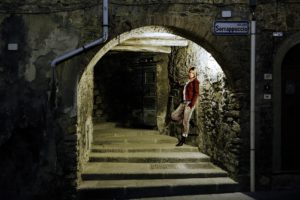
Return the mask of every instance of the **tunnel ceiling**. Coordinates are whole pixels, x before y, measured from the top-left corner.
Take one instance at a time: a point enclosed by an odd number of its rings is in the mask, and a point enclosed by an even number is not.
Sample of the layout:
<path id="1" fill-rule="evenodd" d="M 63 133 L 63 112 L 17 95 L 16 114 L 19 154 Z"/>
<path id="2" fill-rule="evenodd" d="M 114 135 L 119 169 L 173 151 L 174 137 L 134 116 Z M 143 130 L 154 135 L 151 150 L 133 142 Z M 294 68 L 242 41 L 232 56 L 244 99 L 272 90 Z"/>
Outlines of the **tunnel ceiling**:
<path id="1" fill-rule="evenodd" d="M 137 37 L 131 38 L 119 44 L 112 49 L 112 51 L 123 51 L 140 52 L 144 52 L 165 53 L 171 53 L 171 47 L 174 46 L 179 46 L 186 47 L 188 44 L 188 40 L 185 39 L 181 37 L 168 33 L 144 33 Z"/>

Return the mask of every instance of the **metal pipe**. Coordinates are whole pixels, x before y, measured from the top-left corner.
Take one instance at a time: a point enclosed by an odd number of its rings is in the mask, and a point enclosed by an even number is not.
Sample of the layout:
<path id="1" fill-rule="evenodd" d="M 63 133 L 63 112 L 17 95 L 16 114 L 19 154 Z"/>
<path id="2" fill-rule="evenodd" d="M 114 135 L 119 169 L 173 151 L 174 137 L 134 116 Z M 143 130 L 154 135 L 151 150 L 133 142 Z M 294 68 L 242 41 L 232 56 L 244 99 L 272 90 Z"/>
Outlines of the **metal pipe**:
<path id="1" fill-rule="evenodd" d="M 53 107 L 55 99 L 56 87 L 55 67 L 56 67 L 57 64 L 64 61 L 81 53 L 88 50 L 89 49 L 98 45 L 105 42 L 108 38 L 108 0 L 103 0 L 103 4 L 102 8 L 103 10 L 102 33 L 102 37 L 94 41 L 84 45 L 81 47 L 71 51 L 67 52 L 60 56 L 56 58 L 51 62 L 52 74 L 52 87 L 50 100 L 51 102 L 51 107 Z"/>
<path id="2" fill-rule="evenodd" d="M 256 23 L 255 19 L 252 19 L 251 22 L 251 81 L 250 108 L 250 190 L 251 192 L 255 192 L 255 62 L 256 54 L 255 56 L 256 44 Z"/>
<path id="3" fill-rule="evenodd" d="M 256 86 L 255 79 L 255 74 L 256 46 L 256 22 L 255 18 L 256 0 L 249 0 L 249 6 L 252 17 L 251 22 L 251 54 L 250 59 L 251 71 L 250 102 L 250 190 L 251 192 L 255 192 L 255 152 L 256 154 L 255 147 L 255 84 Z"/>
<path id="4" fill-rule="evenodd" d="M 104 42 L 108 39 L 108 0 L 103 0 L 103 26 L 102 24 L 103 29 L 102 33 L 102 37 L 96 40 L 81 47 L 77 49 L 67 52 L 60 56 L 54 59 L 51 63 L 51 67 L 53 67 L 53 68 L 59 63 L 65 60 L 81 53 L 87 50 Z"/>

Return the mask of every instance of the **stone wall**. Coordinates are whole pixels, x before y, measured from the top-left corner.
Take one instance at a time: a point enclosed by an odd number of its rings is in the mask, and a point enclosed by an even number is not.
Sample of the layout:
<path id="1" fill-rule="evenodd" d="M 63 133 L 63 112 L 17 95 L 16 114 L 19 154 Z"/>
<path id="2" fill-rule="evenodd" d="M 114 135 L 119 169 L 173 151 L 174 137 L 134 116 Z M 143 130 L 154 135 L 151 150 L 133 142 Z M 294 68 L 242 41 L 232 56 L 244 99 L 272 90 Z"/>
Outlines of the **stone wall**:
<path id="1" fill-rule="evenodd" d="M 40 1 L 32 0 L 19 1 L 15 0 L 5 0 L 0 2 L 0 122 L 0 147 L 1 161 L 0 168 L 2 172 L 0 185 L 1 193 L 5 191 L 7 198 L 14 197 L 38 195 L 42 193 L 50 194 L 54 190 L 59 197 L 59 190 L 64 196 L 65 187 L 61 187 L 66 181 L 76 185 L 77 175 L 74 171 L 80 173 L 80 166 L 84 160 L 91 138 L 91 104 L 85 105 L 85 98 L 91 101 L 93 84 L 91 72 L 82 73 L 98 48 L 57 66 L 58 88 L 56 102 L 57 109 L 53 112 L 48 110 L 51 81 L 51 70 L 49 64 L 54 58 L 69 50 L 76 48 L 101 36 L 101 1 L 92 1 L 66 0 L 56 1 L 44 0 Z M 227 0 L 183 1 L 155 0 L 147 1 L 127 0 L 122 2 L 110 1 L 110 40 L 125 32 L 149 25 L 167 27 L 175 33 L 193 41 L 208 50 L 221 65 L 227 79 L 225 83 L 229 86 L 220 92 L 219 86 L 224 83 L 219 81 L 215 84 L 208 84 L 207 90 L 202 90 L 203 98 L 211 99 L 218 98 L 213 108 L 205 113 L 201 113 L 199 109 L 194 116 L 197 121 L 201 116 L 216 115 L 215 132 L 222 130 L 228 131 L 232 134 L 238 127 L 236 123 L 240 125 L 240 138 L 249 138 L 249 37 L 217 37 L 212 34 L 211 25 L 215 19 L 221 19 L 220 14 L 222 9 L 232 9 L 233 17 L 229 20 L 247 20 L 249 16 L 248 0 Z M 265 82 L 262 73 L 275 73 L 274 77 L 281 76 L 278 70 L 273 68 L 278 50 L 285 41 L 299 31 L 299 3 L 291 0 L 266 0 L 258 2 L 256 15 L 258 28 L 257 43 L 257 111 L 256 129 L 257 133 L 257 179 L 258 187 L 269 187 L 272 183 L 272 164 L 274 127 L 280 122 L 274 122 L 274 101 L 263 99 Z M 238 174 L 246 174 L 249 170 L 249 149 L 242 148 Z M 172 82 L 177 80 L 177 75 L 170 71 L 170 97 L 178 95 Z M 212 126 L 198 123 L 199 133 L 209 132 L 213 131 Z M 217 159 L 227 159 L 236 153 L 231 153 L 226 158 L 211 147 L 210 153 Z M 18 51 L 8 51 L 7 43 L 18 44 Z M 271 35 L 275 31 L 283 31 L 284 37 L 275 38 Z M 231 102 L 239 102 L 239 110 L 235 108 L 231 107 Z M 271 83 L 271 93 L 280 97 Z M 79 80 L 81 85 L 80 94 L 76 94 Z M 230 145 L 221 140 L 218 144 L 229 147 Z M 236 109 L 240 112 L 240 122 L 236 116 Z M 230 167 L 238 163 L 227 164 L 226 167 L 232 171 Z M 249 147 L 249 140 L 247 139 L 242 143 Z M 229 149 L 238 149 L 237 143 Z M 200 139 L 199 144 L 206 145 Z M 88 81 L 85 87 L 83 80 Z M 77 97 L 81 104 L 77 105 Z M 65 160 L 67 154 L 70 159 Z M 223 111 L 217 111 L 221 107 Z M 51 198 L 55 196 L 45 195 Z"/>
<path id="2" fill-rule="evenodd" d="M 81 160 L 79 156 L 85 148 L 77 143 L 85 137 L 78 135 L 77 126 L 76 87 L 82 71 L 86 64 L 84 59 L 80 62 L 76 59 L 59 65 L 56 69 L 57 91 L 54 105 L 55 109 L 50 110 L 50 101 L 52 72 L 50 66 L 51 60 L 69 50 L 76 48 L 79 43 L 83 43 L 94 36 L 87 35 L 82 39 L 81 34 L 85 35 L 83 27 L 87 27 L 97 20 L 97 7 L 86 12 L 74 6 L 74 12 L 67 12 L 66 7 L 61 7 L 55 11 L 55 6 L 51 12 L 47 13 L 34 6 L 28 6 L 25 1 L 20 4 L 11 2 L 0 2 L 0 82 L 1 100 L 0 112 L 1 124 L 0 145 L 1 159 L 0 170 L 4 172 L 1 176 L 0 191 L 1 198 L 12 199 L 30 199 L 34 198 L 55 199 L 73 199 L 78 179 L 77 173 L 80 173 Z M 8 43 L 19 45 L 17 50 L 8 50 Z M 80 17 L 87 13 L 91 14 L 84 20 Z M 51 8 L 44 5 L 45 10 Z M 94 20 L 88 20 L 91 15 Z M 87 53 L 84 57 L 90 59 Z M 86 119 L 85 124 L 91 120 Z M 94 10 L 96 15 L 92 14 Z"/>
<path id="3" fill-rule="evenodd" d="M 85 71 L 82 76 L 78 84 L 77 105 L 77 132 L 78 140 L 77 138 L 78 148 L 78 154 L 79 152 L 78 158 L 79 174 L 84 164 L 88 159 L 88 155 L 90 151 L 91 145 L 93 138 L 93 118 L 92 120 L 93 112 L 93 103 L 94 75 L 93 71 Z"/>
<path id="4" fill-rule="evenodd" d="M 171 87 L 171 110 L 175 109 L 182 98 L 182 89 L 178 88 L 178 82 L 181 86 L 186 79 L 188 69 L 193 66 L 197 68 L 199 73 L 198 78 L 200 82 L 200 91 L 199 102 L 192 119 L 197 126 L 192 128 L 188 139 L 190 143 L 199 147 L 201 151 L 209 155 L 215 163 L 229 172 L 233 178 L 237 179 L 243 176 L 238 169 L 241 167 L 240 162 L 240 158 L 247 158 L 247 155 L 240 154 L 240 148 L 243 144 L 240 132 L 241 130 L 240 125 L 241 121 L 240 114 L 241 109 L 239 96 L 234 93 L 228 84 L 226 76 L 217 62 L 213 59 L 209 53 L 199 46 L 194 43 L 190 42 L 188 48 L 174 48 L 170 60 L 169 71 Z M 176 124 L 170 123 L 170 130 L 171 134 L 180 135 L 180 128 Z"/>
<path id="5" fill-rule="evenodd" d="M 281 64 L 282 60 L 276 62 L 280 62 L 280 64 L 274 62 L 279 57 L 283 57 L 282 52 L 278 50 L 286 43 L 291 45 L 294 44 L 299 43 L 299 39 L 291 39 L 295 33 L 299 34 L 300 28 L 299 21 L 300 17 L 296 15 L 296 10 L 300 9 L 299 1 L 281 1 L 271 1 L 266 4 L 259 5 L 257 9 L 257 23 L 259 32 L 257 40 L 256 95 L 256 155 L 257 160 L 256 164 L 257 176 L 257 183 L 261 189 L 280 188 L 290 188 L 299 187 L 299 184 L 296 185 L 297 175 L 285 175 L 286 172 L 282 172 L 280 164 L 281 154 L 280 147 L 281 141 L 281 120 L 280 122 L 281 110 L 279 109 L 281 102 Z M 273 80 L 264 80 L 264 73 L 269 73 L 273 75 Z M 283 37 L 274 37 L 272 32 L 283 32 Z M 272 94 L 272 99 L 268 100 L 263 98 L 264 94 Z M 267 84 L 270 89 L 266 89 Z M 296 178 L 291 178 L 292 176 Z"/>
<path id="6" fill-rule="evenodd" d="M 241 147 L 245 148 L 249 148 L 246 142 L 248 138 L 242 138 L 240 125 L 241 121 L 240 114 L 240 97 L 231 91 L 226 84 L 226 77 L 221 77 L 220 79 L 212 84 L 208 82 L 203 90 L 201 97 L 201 104 L 200 108 L 202 111 L 199 117 L 203 120 L 204 132 L 202 142 L 202 148 L 204 152 L 211 156 L 212 159 L 220 166 L 228 171 L 234 179 L 241 181 L 239 178 L 247 175 L 240 172 L 238 168 L 241 168 L 241 159 L 247 160 L 247 152 L 241 152 Z M 247 178 L 248 177 L 244 177 L 246 182 Z"/>
<path id="7" fill-rule="evenodd" d="M 158 131 L 162 134 L 167 134 L 168 132 L 167 125 L 169 111 L 168 113 L 168 105 L 170 86 L 169 82 L 168 69 L 169 62 L 170 62 L 168 54 L 159 54 L 154 57 L 154 59 L 156 63 L 156 80 L 157 106 L 157 127 Z"/>

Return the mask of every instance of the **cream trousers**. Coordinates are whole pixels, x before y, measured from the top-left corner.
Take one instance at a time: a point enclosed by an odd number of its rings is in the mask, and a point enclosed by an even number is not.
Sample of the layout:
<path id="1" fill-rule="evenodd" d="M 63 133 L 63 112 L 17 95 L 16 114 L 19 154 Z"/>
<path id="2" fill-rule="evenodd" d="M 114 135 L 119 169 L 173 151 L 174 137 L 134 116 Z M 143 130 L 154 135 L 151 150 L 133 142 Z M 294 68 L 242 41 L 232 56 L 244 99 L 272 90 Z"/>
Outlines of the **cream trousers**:
<path id="1" fill-rule="evenodd" d="M 189 132 L 189 122 L 191 118 L 192 114 L 194 110 L 194 107 L 190 108 L 187 103 L 180 103 L 180 104 L 176 109 L 176 110 L 172 112 L 171 117 L 174 120 L 178 122 L 182 123 L 183 127 L 182 135 L 185 137 L 187 137 Z"/>

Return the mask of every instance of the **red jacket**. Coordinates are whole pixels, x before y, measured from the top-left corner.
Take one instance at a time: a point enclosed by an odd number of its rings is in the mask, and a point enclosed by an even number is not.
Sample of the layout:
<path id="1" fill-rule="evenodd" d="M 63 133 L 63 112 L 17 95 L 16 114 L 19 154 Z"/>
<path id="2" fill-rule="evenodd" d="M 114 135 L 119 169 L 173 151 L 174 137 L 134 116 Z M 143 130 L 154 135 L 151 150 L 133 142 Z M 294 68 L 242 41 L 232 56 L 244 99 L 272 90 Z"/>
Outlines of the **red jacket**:
<path id="1" fill-rule="evenodd" d="M 185 89 L 185 100 L 191 101 L 192 102 L 188 105 L 191 109 L 196 104 L 198 99 L 199 93 L 199 85 L 200 83 L 198 79 L 196 77 L 195 79 L 188 83 Z"/>

